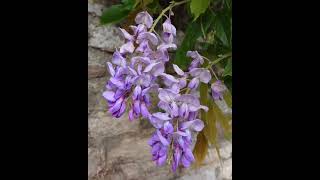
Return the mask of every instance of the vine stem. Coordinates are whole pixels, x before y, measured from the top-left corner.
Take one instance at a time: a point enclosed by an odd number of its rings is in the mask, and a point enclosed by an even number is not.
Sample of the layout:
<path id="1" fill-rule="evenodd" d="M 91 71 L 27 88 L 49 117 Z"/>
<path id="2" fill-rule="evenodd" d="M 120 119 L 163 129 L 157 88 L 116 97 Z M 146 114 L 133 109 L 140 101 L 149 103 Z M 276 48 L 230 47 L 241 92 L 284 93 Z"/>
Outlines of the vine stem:
<path id="1" fill-rule="evenodd" d="M 222 56 L 214 61 L 208 64 L 209 65 L 205 68 L 208 68 L 216 64 L 222 60 L 231 56 L 231 53 L 227 53 L 229 54 L 226 54 Z"/>
<path id="2" fill-rule="evenodd" d="M 185 3 L 189 1 L 190 0 L 186 0 L 178 2 L 172 1 L 170 5 L 164 9 L 162 11 L 155 21 L 154 22 L 152 26 L 149 31 L 150 32 L 152 32 L 159 21 L 162 17 L 163 16 L 164 16 L 166 12 L 174 7 Z"/>

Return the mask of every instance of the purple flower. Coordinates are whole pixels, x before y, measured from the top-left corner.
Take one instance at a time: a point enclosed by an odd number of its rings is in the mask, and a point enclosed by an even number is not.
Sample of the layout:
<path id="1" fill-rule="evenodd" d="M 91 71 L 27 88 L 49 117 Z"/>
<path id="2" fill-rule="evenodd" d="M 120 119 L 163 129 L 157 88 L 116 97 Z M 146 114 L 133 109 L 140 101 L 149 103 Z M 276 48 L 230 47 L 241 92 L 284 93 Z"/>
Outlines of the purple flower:
<path id="1" fill-rule="evenodd" d="M 214 100 L 222 100 L 223 98 L 223 93 L 226 89 L 226 88 L 222 83 L 220 80 L 218 80 L 212 84 L 211 87 L 212 92 L 212 96 Z"/>
<path id="2" fill-rule="evenodd" d="M 152 156 L 152 160 L 156 163 L 157 166 L 161 166 L 165 164 L 167 157 L 168 149 L 171 142 L 173 129 L 172 125 L 168 122 L 166 122 L 165 126 L 162 128 L 155 131 L 148 143 L 152 148 L 151 151 Z"/>
<path id="3" fill-rule="evenodd" d="M 158 40 L 157 36 L 153 33 L 149 32 L 143 32 L 139 34 L 136 41 L 139 44 L 143 42 L 143 41 L 147 41 L 154 45 L 157 45 L 158 44 Z"/>
<path id="4" fill-rule="evenodd" d="M 147 11 L 143 11 L 143 12 L 138 13 L 135 19 L 135 22 L 138 24 L 143 24 L 147 26 L 147 28 L 150 28 L 152 26 L 153 22 L 153 18 L 149 15 Z"/>
<path id="5" fill-rule="evenodd" d="M 135 37 L 127 32 L 125 29 L 119 28 L 123 34 L 124 38 L 130 41 L 134 41 L 135 39 Z"/>
<path id="6" fill-rule="evenodd" d="M 133 42 L 129 41 L 128 42 L 120 47 L 120 53 L 123 54 L 129 53 L 133 53 L 135 48 L 133 44 Z"/>
<path id="7" fill-rule="evenodd" d="M 151 123 L 156 128 L 162 128 L 165 122 L 173 118 L 170 118 L 168 113 L 164 113 L 158 112 L 157 113 L 153 113 L 149 118 L 149 119 Z"/>
<path id="8" fill-rule="evenodd" d="M 187 57 L 191 57 L 193 60 L 190 65 L 189 68 L 190 71 L 191 69 L 199 67 L 199 65 L 204 63 L 204 61 L 201 55 L 196 51 L 188 51 L 187 53 Z"/>
<path id="9" fill-rule="evenodd" d="M 113 64 L 123 67 L 127 66 L 126 65 L 126 59 L 122 56 L 120 52 L 116 50 L 113 55 L 112 62 Z"/>
<path id="10" fill-rule="evenodd" d="M 151 124 L 155 127 L 155 131 L 149 141 L 151 148 L 152 159 L 158 167 L 164 165 L 168 157 L 168 151 L 172 152 L 172 170 L 175 171 L 181 165 L 188 168 L 194 161 L 191 147 L 192 141 L 192 133 L 201 131 L 204 127 L 204 122 L 197 118 L 201 109 L 207 111 L 207 107 L 200 104 L 199 97 L 196 90 L 200 82 L 207 83 L 211 80 L 211 74 L 207 69 L 198 67 L 203 63 L 203 57 L 196 51 L 188 51 L 187 56 L 193 59 L 188 72 L 184 72 L 178 65 L 172 64 L 176 75 L 167 74 L 164 67 L 169 60 L 169 55 L 168 50 L 177 48 L 175 43 L 176 31 L 175 26 L 171 24 L 170 17 L 162 24 L 163 30 L 161 37 L 156 36 L 154 32 L 147 32 L 153 23 L 153 18 L 145 11 L 137 14 L 135 19 L 137 26 L 130 26 L 132 31 L 130 33 L 123 29 L 120 29 L 126 41 L 119 49 L 114 52 L 112 59 L 112 63 L 108 62 L 107 65 L 110 77 L 106 85 L 106 89 L 102 94 L 108 103 L 108 111 L 114 117 L 119 118 L 128 110 L 129 120 L 132 121 L 142 117 L 149 120 Z M 151 105 L 151 93 L 156 93 L 159 99 L 157 105 L 161 110 L 161 112 L 152 112 L 150 107 Z M 212 90 L 213 96 L 218 96 L 217 94 L 221 93 L 218 82 L 212 85 Z M 188 84 L 187 81 L 191 76 L 191 80 Z M 165 85 L 161 89 L 160 83 Z M 187 86 L 193 91 L 188 91 Z"/>
<path id="11" fill-rule="evenodd" d="M 169 33 L 173 35 L 174 36 L 176 36 L 176 30 L 175 26 L 171 24 L 171 20 L 169 18 L 167 19 L 166 20 L 162 25 L 163 27 L 163 32 L 165 33 Z"/>
<path id="12" fill-rule="evenodd" d="M 193 78 L 190 82 L 188 86 L 191 89 L 196 89 L 198 86 L 200 82 L 207 83 L 211 80 L 211 74 L 209 70 L 204 68 L 192 68 L 189 72 L 189 73 Z"/>

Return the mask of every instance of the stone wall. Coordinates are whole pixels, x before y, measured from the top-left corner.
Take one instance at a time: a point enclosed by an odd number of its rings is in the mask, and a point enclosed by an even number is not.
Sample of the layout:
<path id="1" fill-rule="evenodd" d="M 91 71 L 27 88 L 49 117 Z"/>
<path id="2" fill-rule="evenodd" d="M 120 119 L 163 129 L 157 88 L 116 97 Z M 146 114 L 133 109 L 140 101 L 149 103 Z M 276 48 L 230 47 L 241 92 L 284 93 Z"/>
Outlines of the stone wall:
<path id="1" fill-rule="evenodd" d="M 150 148 L 147 142 L 154 130 L 147 121 L 139 121 L 129 122 L 127 115 L 119 119 L 112 118 L 107 112 L 106 103 L 101 95 L 104 89 L 108 75 L 106 68 L 106 62 L 110 61 L 115 48 L 120 46 L 124 41 L 118 29 L 114 26 L 103 26 L 99 25 L 99 18 L 103 8 L 117 1 L 96 1 L 94 2 L 89 0 L 88 3 L 88 128 L 88 180 L 95 180 L 167 180 L 172 179 L 189 180 L 193 179 L 212 180 L 232 179 L 231 171 L 232 165 L 232 147 L 230 142 L 223 142 L 221 146 L 221 155 L 223 158 L 223 169 L 221 169 L 215 151 L 211 148 L 204 165 L 199 169 L 181 169 L 175 174 L 171 173 L 170 166 L 158 167 L 151 161 Z"/>

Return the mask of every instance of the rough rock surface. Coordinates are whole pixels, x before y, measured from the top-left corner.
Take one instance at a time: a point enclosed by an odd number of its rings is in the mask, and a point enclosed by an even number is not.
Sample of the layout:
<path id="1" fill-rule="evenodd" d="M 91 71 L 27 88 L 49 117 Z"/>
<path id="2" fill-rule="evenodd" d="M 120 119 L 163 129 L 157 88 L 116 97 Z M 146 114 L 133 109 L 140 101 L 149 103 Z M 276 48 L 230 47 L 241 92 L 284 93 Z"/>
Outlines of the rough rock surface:
<path id="1" fill-rule="evenodd" d="M 170 166 L 158 167 L 151 161 L 150 148 L 147 142 L 154 130 L 148 121 L 139 121 L 129 122 L 127 115 L 119 119 L 112 118 L 107 112 L 107 105 L 102 96 L 102 93 L 109 75 L 106 69 L 106 62 L 111 60 L 113 51 L 125 41 L 115 26 L 101 26 L 98 21 L 103 8 L 117 1 L 103 0 L 89 0 L 88 3 L 88 129 L 88 180 L 171 180 L 175 179 L 182 180 L 191 180 L 196 179 L 207 180 L 228 180 L 232 179 L 232 146 L 230 142 L 222 142 L 220 151 L 223 165 L 223 169 L 221 169 L 216 153 L 214 149 L 210 150 L 204 165 L 199 169 L 179 169 L 176 174 L 170 173 Z M 183 32 L 179 32 L 179 37 L 183 36 Z"/>

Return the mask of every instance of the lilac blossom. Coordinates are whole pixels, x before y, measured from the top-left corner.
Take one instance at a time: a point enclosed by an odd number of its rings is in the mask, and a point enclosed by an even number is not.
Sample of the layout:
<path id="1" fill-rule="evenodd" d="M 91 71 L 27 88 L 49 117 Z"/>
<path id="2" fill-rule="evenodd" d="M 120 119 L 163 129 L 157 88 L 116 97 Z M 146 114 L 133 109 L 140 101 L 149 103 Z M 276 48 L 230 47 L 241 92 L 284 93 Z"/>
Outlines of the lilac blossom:
<path id="1" fill-rule="evenodd" d="M 219 80 L 218 80 L 212 84 L 211 87 L 212 92 L 212 96 L 214 100 L 222 100 L 223 98 L 223 93 L 226 89 L 225 85 Z"/>
<path id="2" fill-rule="evenodd" d="M 193 59 L 188 69 L 189 71 L 185 72 L 173 63 L 173 66 L 176 76 L 165 73 L 165 66 L 169 59 L 168 49 L 177 49 L 175 42 L 176 34 L 176 29 L 168 17 L 162 25 L 162 33 L 160 38 L 150 30 L 153 24 L 153 18 L 145 11 L 137 14 L 135 19 L 136 25 L 130 27 L 132 31 L 130 33 L 123 29 L 120 29 L 126 41 L 121 47 L 114 52 L 111 63 L 107 62 L 107 66 L 110 76 L 105 89 L 102 95 L 107 100 L 109 113 L 114 117 L 119 118 L 128 110 L 129 121 L 132 121 L 141 117 L 148 119 L 155 129 L 153 134 L 148 143 L 151 147 L 152 160 L 158 166 L 164 165 L 168 159 L 171 159 L 172 169 L 174 171 L 181 165 L 188 168 L 195 160 L 191 148 L 193 132 L 199 132 L 204 128 L 204 124 L 202 120 L 198 119 L 199 110 L 209 111 L 207 107 L 200 104 L 199 97 L 195 95 L 196 90 L 200 83 L 208 84 L 211 79 L 211 73 L 207 69 L 199 67 L 203 62 L 203 57 L 196 51 L 188 51 L 186 55 Z M 154 91 L 159 100 L 157 104 L 161 111 L 157 112 L 151 112 L 151 95 Z M 217 81 L 212 87 L 212 94 L 214 98 L 219 97 L 222 92 Z M 163 82 L 164 86 L 160 86 L 158 82 Z"/>
<path id="3" fill-rule="evenodd" d="M 193 59 L 189 67 L 189 70 L 191 70 L 191 69 L 199 67 L 200 65 L 204 63 L 204 61 L 201 55 L 196 51 L 188 51 L 187 53 L 187 57 L 191 57 Z"/>

